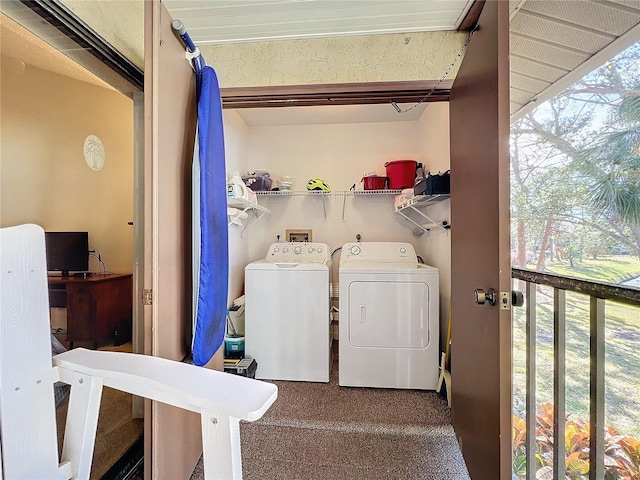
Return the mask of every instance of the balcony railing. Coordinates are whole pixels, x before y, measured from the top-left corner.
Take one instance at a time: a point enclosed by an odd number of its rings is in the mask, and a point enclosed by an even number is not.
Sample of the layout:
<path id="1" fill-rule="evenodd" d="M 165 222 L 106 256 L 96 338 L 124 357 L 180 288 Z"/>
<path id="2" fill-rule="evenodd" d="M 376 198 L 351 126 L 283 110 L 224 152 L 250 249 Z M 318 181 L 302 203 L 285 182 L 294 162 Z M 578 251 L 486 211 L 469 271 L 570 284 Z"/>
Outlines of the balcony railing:
<path id="1" fill-rule="evenodd" d="M 589 480 L 601 480 L 605 478 L 605 356 L 605 302 L 616 302 L 640 308 L 640 289 L 622 287 L 617 285 L 581 280 L 568 277 L 515 268 L 512 268 L 512 278 L 525 282 L 526 334 L 526 358 L 525 362 L 526 380 L 525 406 L 526 430 L 525 450 L 526 454 L 526 480 L 536 479 L 536 295 L 537 285 L 553 287 L 553 356 L 554 360 L 553 385 L 554 418 L 553 425 L 553 479 L 565 479 L 565 428 L 566 406 L 565 388 L 566 384 L 566 292 L 575 292 L 589 296 L 589 423 L 590 427 Z"/>

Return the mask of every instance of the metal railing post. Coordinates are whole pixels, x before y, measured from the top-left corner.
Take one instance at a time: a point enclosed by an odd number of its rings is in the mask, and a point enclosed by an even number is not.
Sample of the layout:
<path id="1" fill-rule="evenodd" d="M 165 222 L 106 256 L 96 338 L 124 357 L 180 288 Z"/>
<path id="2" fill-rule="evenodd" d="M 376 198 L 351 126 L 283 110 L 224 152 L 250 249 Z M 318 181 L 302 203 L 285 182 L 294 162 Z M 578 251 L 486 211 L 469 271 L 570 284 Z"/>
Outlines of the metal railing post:
<path id="1" fill-rule="evenodd" d="M 605 358 L 604 354 L 605 344 L 605 300 L 591 295 L 590 300 L 590 421 L 589 480 L 602 480 L 604 476 L 604 408 L 605 399 L 604 392 Z"/>
<path id="2" fill-rule="evenodd" d="M 566 396 L 565 392 L 566 380 L 566 291 L 562 289 L 554 288 L 554 450 L 553 479 L 565 479 L 565 460 L 566 456 L 565 439 Z"/>
<path id="3" fill-rule="evenodd" d="M 536 480 L 536 365 L 536 284 L 527 281 L 525 290 L 526 300 L 526 394 L 525 402 L 526 424 L 525 450 L 526 454 L 526 480 Z"/>

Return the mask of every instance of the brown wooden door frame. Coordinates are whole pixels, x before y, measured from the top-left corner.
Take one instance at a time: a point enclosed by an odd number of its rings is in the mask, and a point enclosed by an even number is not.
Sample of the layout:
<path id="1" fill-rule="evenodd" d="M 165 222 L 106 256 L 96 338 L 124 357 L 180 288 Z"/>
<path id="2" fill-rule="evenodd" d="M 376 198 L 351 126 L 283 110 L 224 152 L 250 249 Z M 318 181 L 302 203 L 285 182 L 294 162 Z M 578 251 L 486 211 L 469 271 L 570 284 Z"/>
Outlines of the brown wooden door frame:
<path id="1" fill-rule="evenodd" d="M 144 212 L 144 273 L 143 288 L 153 290 L 152 304 L 144 306 L 145 354 L 181 361 L 190 353 L 191 325 L 191 170 L 196 121 L 195 83 L 193 72 L 184 55 L 184 47 L 173 32 L 170 16 L 161 1 L 145 2 L 145 125 Z M 148 400 L 145 404 L 145 478 L 189 478 L 202 452 L 200 415 Z"/>
<path id="2" fill-rule="evenodd" d="M 469 45 L 451 91 L 450 108 L 451 142 L 451 213 L 453 228 L 451 233 L 452 249 L 452 332 L 451 359 L 453 424 L 471 476 L 474 480 L 511 479 L 511 311 L 497 306 L 474 304 L 474 289 L 494 289 L 498 292 L 510 292 L 509 165 L 509 2 L 486 2 L 479 20 L 479 28 Z"/>

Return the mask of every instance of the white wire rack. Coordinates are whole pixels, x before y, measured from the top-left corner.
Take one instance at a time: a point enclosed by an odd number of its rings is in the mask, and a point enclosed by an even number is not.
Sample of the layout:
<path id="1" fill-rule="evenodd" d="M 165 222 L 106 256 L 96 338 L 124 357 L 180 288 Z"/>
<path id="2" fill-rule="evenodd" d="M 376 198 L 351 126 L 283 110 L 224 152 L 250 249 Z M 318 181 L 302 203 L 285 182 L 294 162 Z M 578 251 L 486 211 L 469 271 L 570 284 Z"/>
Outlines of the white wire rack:
<path id="1" fill-rule="evenodd" d="M 256 195 L 261 196 L 276 196 L 280 197 L 303 196 L 315 196 L 319 197 L 342 196 L 371 195 L 397 195 L 401 193 L 401 190 L 386 190 L 359 190 L 337 191 L 326 192 L 324 191 L 309 191 L 305 190 L 301 191 L 288 191 L 284 190 L 278 191 L 255 191 Z"/>
<path id="2" fill-rule="evenodd" d="M 423 232 L 427 232 L 438 229 L 448 230 L 452 226 L 447 222 L 439 222 L 434 220 L 423 212 L 422 208 L 432 205 L 450 198 L 450 194 L 439 194 L 437 195 L 416 195 L 406 200 L 395 208 L 395 212 L 401 215 L 410 222 L 415 225 Z M 419 221 L 413 220 L 409 214 L 413 211 L 419 217 Z"/>
<path id="3" fill-rule="evenodd" d="M 270 213 L 269 209 L 260 205 L 241 198 L 236 198 L 234 199 L 228 199 L 227 204 L 230 207 L 237 209 L 237 213 L 228 216 L 230 219 L 228 225 L 242 225 L 242 214 L 246 212 L 253 212 L 255 219 L 253 222 L 249 222 L 243 227 L 242 234 L 247 230 L 249 226 L 254 224 L 262 218 L 265 214 Z"/>

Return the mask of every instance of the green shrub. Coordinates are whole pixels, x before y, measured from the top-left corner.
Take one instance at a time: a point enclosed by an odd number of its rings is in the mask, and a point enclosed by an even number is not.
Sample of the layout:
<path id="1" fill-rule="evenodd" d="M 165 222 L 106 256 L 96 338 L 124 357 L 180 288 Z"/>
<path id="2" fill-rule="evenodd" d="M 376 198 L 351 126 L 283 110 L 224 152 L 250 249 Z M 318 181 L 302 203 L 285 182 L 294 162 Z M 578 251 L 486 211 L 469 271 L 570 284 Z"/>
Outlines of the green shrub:
<path id="1" fill-rule="evenodd" d="M 605 426 L 605 480 L 640 480 L 640 439 L 630 436 L 621 435 L 614 427 Z M 587 480 L 589 471 L 589 423 L 579 418 L 573 419 L 567 414 L 565 421 L 566 480 Z M 541 406 L 536 418 L 536 479 L 543 480 L 553 480 L 553 405 L 546 403 Z M 513 416 L 513 470 L 515 478 L 524 478 L 526 471 L 526 454 L 525 449 L 526 421 L 517 416 Z"/>

